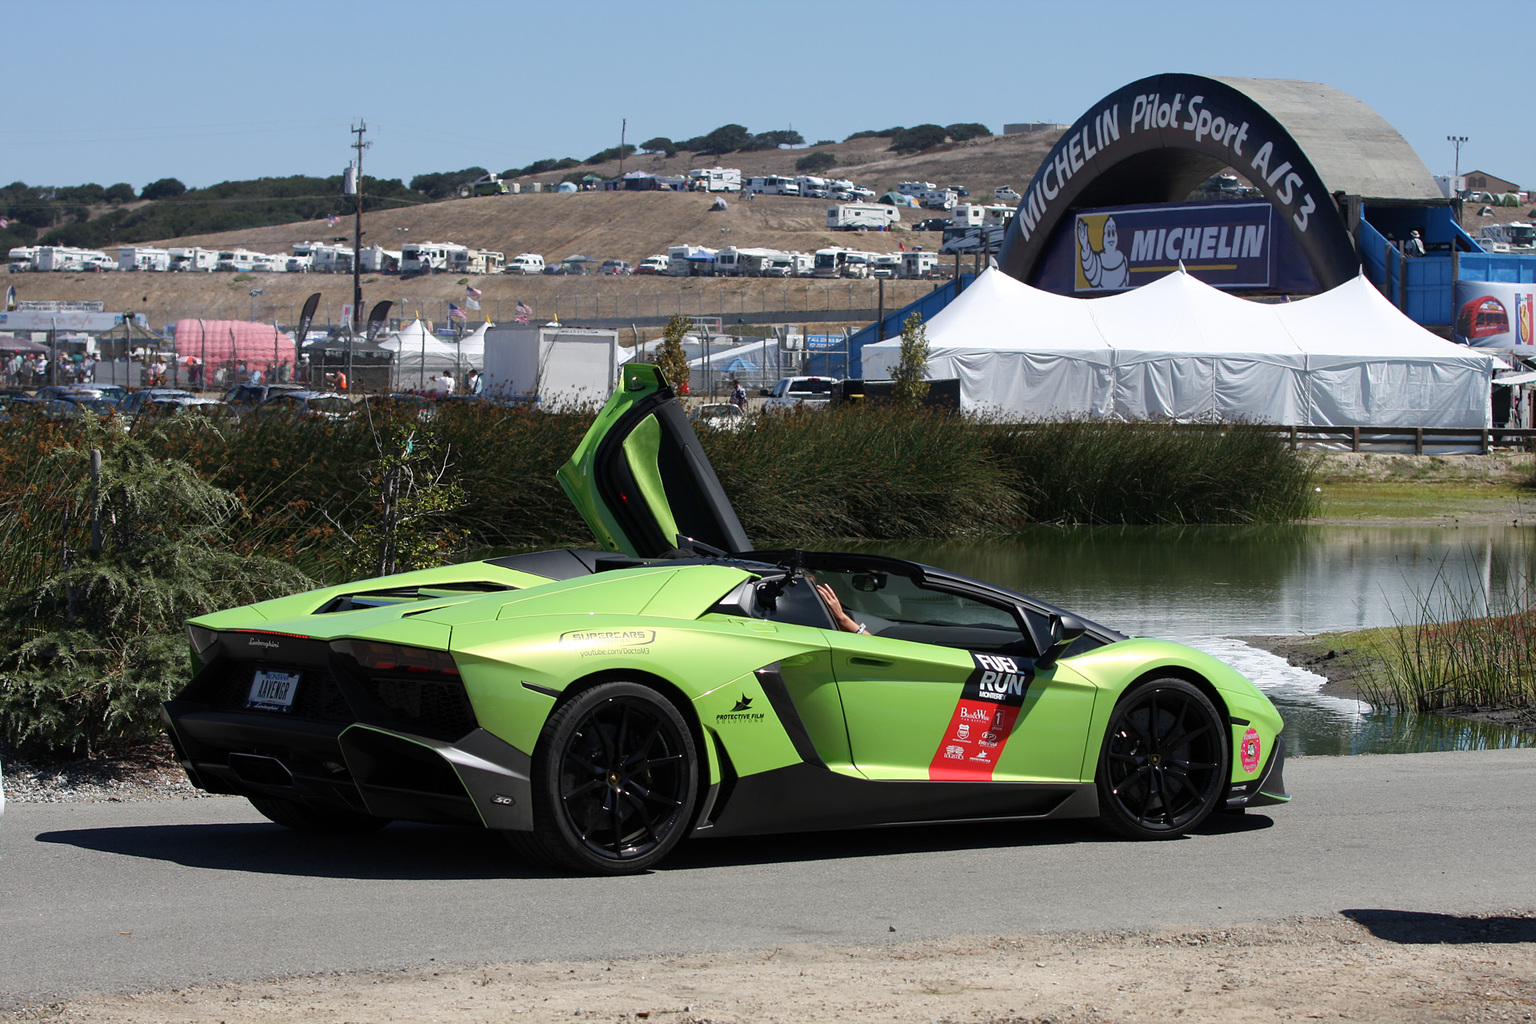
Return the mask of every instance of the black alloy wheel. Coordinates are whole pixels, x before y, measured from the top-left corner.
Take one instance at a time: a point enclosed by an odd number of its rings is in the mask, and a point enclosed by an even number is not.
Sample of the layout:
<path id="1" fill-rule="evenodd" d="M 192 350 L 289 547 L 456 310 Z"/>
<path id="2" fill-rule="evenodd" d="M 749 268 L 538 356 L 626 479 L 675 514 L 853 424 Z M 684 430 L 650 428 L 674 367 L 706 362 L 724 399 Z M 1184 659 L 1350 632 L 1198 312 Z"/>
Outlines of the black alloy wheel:
<path id="1" fill-rule="evenodd" d="M 1209 699 L 1197 687 L 1179 678 L 1151 679 L 1127 693 L 1114 710 L 1104 738 L 1097 774 L 1101 821 L 1112 830 L 1135 839 L 1168 839 L 1178 837 L 1201 824 L 1223 797 L 1230 772 L 1227 727 Z"/>
<path id="2" fill-rule="evenodd" d="M 586 690 L 555 711 L 546 723 L 534 758 L 534 833 L 508 833 L 517 849 L 566 868 L 593 874 L 625 874 L 646 870 L 667 855 L 685 835 L 690 825 L 698 789 L 698 759 L 691 731 L 677 708 L 654 689 L 631 682 L 608 682 Z"/>

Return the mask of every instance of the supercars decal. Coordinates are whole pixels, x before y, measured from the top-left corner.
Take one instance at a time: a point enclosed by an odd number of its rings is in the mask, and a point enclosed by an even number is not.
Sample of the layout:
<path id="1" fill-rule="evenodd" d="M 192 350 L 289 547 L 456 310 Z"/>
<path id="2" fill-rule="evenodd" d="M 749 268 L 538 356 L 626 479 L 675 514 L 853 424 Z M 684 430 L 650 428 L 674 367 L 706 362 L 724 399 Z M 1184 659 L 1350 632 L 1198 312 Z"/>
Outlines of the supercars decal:
<path id="1" fill-rule="evenodd" d="M 1259 733 L 1255 728 L 1249 727 L 1246 732 L 1240 746 L 1240 757 L 1243 770 L 1250 774 L 1258 769 L 1261 758 L 1261 742 Z"/>
<path id="2" fill-rule="evenodd" d="M 620 654 L 645 655 L 650 653 L 650 646 L 655 640 L 655 631 L 648 629 L 595 629 L 564 632 L 559 642 L 582 648 L 580 656 L 585 657 Z"/>
<path id="3" fill-rule="evenodd" d="M 975 668 L 964 684 L 959 701 L 948 727 L 930 764 L 930 780 L 971 781 L 989 781 L 1010 736 L 1034 676 L 1033 660 L 972 652 Z"/>

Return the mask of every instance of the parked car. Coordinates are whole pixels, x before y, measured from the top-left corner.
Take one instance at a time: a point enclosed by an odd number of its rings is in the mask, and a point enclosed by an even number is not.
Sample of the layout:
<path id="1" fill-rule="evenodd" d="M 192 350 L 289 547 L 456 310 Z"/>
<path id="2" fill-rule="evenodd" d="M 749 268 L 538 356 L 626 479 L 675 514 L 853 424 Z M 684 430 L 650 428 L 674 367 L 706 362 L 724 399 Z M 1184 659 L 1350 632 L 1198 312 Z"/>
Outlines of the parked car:
<path id="1" fill-rule="evenodd" d="M 1283 720 L 1269 699 L 1237 671 L 1214 657 L 1169 641 L 1129 636 L 1027 595 L 939 568 L 868 553 L 756 548 L 746 533 L 675 396 L 654 366 L 627 364 L 619 387 L 557 476 L 597 539 L 594 550 L 545 550 L 356 581 L 192 618 L 187 631 L 194 674 L 163 710 L 179 760 L 198 789 L 243 796 L 267 819 L 300 832 L 361 835 L 399 819 L 500 830 L 522 856 L 588 875 L 634 874 L 652 869 L 690 835 L 737 836 L 944 821 L 955 844 L 959 822 L 1094 818 L 1119 837 L 1166 841 L 1199 829 L 1213 813 L 1285 804 Z M 1200 844 L 1228 842 L 1235 857 L 1247 838 L 1229 826 L 1206 831 Z M 448 839 L 430 857 L 455 855 Z"/>
<path id="2" fill-rule="evenodd" d="M 77 383 L 61 385 L 48 385 L 36 390 L 36 398 L 41 401 L 49 401 L 72 395 L 99 398 L 119 404 L 126 396 L 128 390 L 118 385 L 110 385 L 84 384 Z"/>
<path id="3" fill-rule="evenodd" d="M 458 191 L 461 197 L 496 195 L 507 194 L 509 190 L 508 186 L 496 174 L 487 174 L 472 182 L 461 186 Z"/>
<path id="4" fill-rule="evenodd" d="M 994 191 L 995 198 L 1013 202 L 1017 202 L 1021 200 L 1021 196 L 1009 186 L 999 186 Z"/>
<path id="5" fill-rule="evenodd" d="M 765 400 L 762 405 L 763 413 L 776 413 L 800 410 L 824 410 L 830 406 L 832 388 L 836 383 L 836 378 L 813 376 L 781 378 L 772 389 L 761 389 L 760 394 Z"/>
<path id="6" fill-rule="evenodd" d="M 960 197 L 968 197 L 970 193 L 969 189 L 964 186 L 951 184 L 944 187 Z"/>
<path id="7" fill-rule="evenodd" d="M 502 271 L 506 274 L 527 275 L 535 275 L 545 272 L 546 266 L 544 258 L 540 254 L 530 253 L 522 253 L 509 260 Z"/>
<path id="8" fill-rule="evenodd" d="M 291 416 L 298 419 L 335 421 L 352 418 L 356 412 L 354 404 L 347 397 L 335 392 L 297 390 L 283 392 L 252 408 L 246 414 L 260 417 L 279 416 Z"/>
<path id="9" fill-rule="evenodd" d="M 135 417 L 135 423 L 167 419 L 172 419 L 182 422 L 209 424 L 235 420 L 239 417 L 235 407 L 222 400 L 188 394 L 157 397 L 141 404 Z"/>
<path id="10" fill-rule="evenodd" d="M 612 259 L 604 260 L 599 271 L 600 274 L 624 275 L 632 275 L 634 271 L 630 263 L 624 260 Z"/>
<path id="11" fill-rule="evenodd" d="M 303 385 L 293 384 L 241 384 L 230 388 L 223 397 L 223 401 L 235 407 L 237 411 L 242 412 L 255 407 L 278 395 L 304 390 Z"/>
<path id="12" fill-rule="evenodd" d="M 170 388 L 145 388 L 128 393 L 119 404 L 125 415 L 137 415 L 144 406 L 163 398 L 194 397 L 193 393 L 182 389 Z"/>
<path id="13" fill-rule="evenodd" d="M 723 430 L 739 430 L 745 419 L 743 411 L 732 403 L 710 403 L 699 406 L 688 417 L 696 424 L 712 429 Z"/>
<path id="14" fill-rule="evenodd" d="M 943 231 L 951 226 L 951 222 L 949 218 L 945 217 L 938 217 L 934 218 L 926 218 L 915 223 L 912 227 L 912 231 Z"/>

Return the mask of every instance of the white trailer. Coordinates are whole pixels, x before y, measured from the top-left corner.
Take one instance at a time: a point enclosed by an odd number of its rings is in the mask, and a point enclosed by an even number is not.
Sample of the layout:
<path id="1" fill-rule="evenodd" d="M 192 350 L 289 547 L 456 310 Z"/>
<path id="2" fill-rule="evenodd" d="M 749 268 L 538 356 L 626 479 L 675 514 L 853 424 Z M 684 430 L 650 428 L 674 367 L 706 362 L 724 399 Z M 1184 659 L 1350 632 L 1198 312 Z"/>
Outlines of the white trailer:
<path id="1" fill-rule="evenodd" d="M 618 330 L 516 325 L 492 327 L 486 332 L 482 371 L 486 394 L 494 398 L 536 403 L 535 408 L 548 412 L 599 407 L 607 401 L 617 384 L 619 372 Z"/>
<path id="2" fill-rule="evenodd" d="M 899 183 L 896 190 L 900 194 L 916 197 L 922 193 L 934 191 L 937 187 L 933 182 L 913 181 Z"/>
<path id="3" fill-rule="evenodd" d="M 830 185 L 827 179 L 818 176 L 802 175 L 794 179 L 801 196 L 826 199 L 830 190 Z"/>
<path id="4" fill-rule="evenodd" d="M 714 168 L 693 169 L 688 172 L 688 187 L 694 191 L 738 193 L 742 188 L 741 170 L 734 168 L 712 167 Z"/>
<path id="5" fill-rule="evenodd" d="M 217 269 L 219 251 L 195 247 L 173 247 L 168 250 L 170 258 L 169 269 L 174 272 L 188 271 L 211 272 Z"/>
<path id="6" fill-rule="evenodd" d="M 901 220 L 900 212 L 896 207 L 871 203 L 847 203 L 828 207 L 826 217 L 826 227 L 832 230 L 854 230 L 859 229 L 882 230 Z"/>
<path id="7" fill-rule="evenodd" d="M 951 227 L 962 228 L 982 226 L 986 221 L 986 209 L 981 204 L 956 204 L 950 211 L 949 223 Z"/>
<path id="8" fill-rule="evenodd" d="M 251 272 L 266 267 L 258 267 L 258 262 L 273 258 L 265 254 L 259 253 L 248 250 L 236 248 L 229 250 L 223 250 L 218 253 L 216 269 L 223 271 Z"/>
<path id="9" fill-rule="evenodd" d="M 465 248 L 450 251 L 448 258 L 448 269 L 452 272 L 474 274 L 501 274 L 505 266 L 505 256 L 502 252 L 479 249 L 475 251 Z"/>
<path id="10" fill-rule="evenodd" d="M 884 279 L 894 279 L 900 276 L 902 261 L 900 253 L 885 253 L 876 255 L 871 264 L 871 276 Z"/>
<path id="11" fill-rule="evenodd" d="M 8 256 L 8 269 L 10 273 L 28 272 L 34 269 L 38 246 L 18 246 L 10 249 Z"/>
<path id="12" fill-rule="evenodd" d="M 689 276 L 694 273 L 694 268 L 702 263 L 705 266 L 711 268 L 707 273 L 712 273 L 713 260 L 700 260 L 699 257 L 716 257 L 716 251 L 706 247 L 684 244 L 670 246 L 668 250 L 668 264 L 665 273 L 669 276 Z"/>
<path id="13" fill-rule="evenodd" d="M 918 279 L 932 277 L 937 268 L 938 262 L 938 253 L 926 251 L 908 251 L 900 254 L 901 258 L 900 277 L 908 279 Z"/>
<path id="14" fill-rule="evenodd" d="M 377 244 L 364 249 L 361 254 L 359 268 L 361 272 L 370 273 L 398 273 L 400 269 L 402 254 L 398 251 L 387 250 Z"/>
<path id="15" fill-rule="evenodd" d="M 443 272 L 449 268 L 452 255 L 457 252 L 467 253 L 467 247 L 451 243 L 424 242 L 420 243 L 408 243 L 402 247 L 401 269 L 404 274 Z"/>
<path id="16" fill-rule="evenodd" d="M 122 246 L 117 248 L 117 269 L 127 271 L 143 271 L 162 272 L 169 270 L 170 254 L 168 250 L 156 247 L 132 246 Z"/>

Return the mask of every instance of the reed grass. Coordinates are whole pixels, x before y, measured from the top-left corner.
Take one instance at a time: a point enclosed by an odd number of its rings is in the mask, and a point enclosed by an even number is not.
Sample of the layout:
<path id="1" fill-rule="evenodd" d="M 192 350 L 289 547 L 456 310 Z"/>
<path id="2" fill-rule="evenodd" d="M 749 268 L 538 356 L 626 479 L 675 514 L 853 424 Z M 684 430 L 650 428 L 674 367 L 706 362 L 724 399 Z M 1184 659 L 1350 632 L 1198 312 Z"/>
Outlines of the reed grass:
<path id="1" fill-rule="evenodd" d="M 1528 567 L 1490 566 L 1487 579 L 1504 581 L 1492 586 L 1482 577 L 1471 577 L 1459 588 L 1439 573 L 1411 611 L 1398 616 L 1377 647 L 1381 657 L 1378 670 L 1362 682 L 1362 692 L 1371 703 L 1420 712 L 1435 712 L 1458 708 L 1530 708 L 1536 705 L 1536 579 Z"/>

